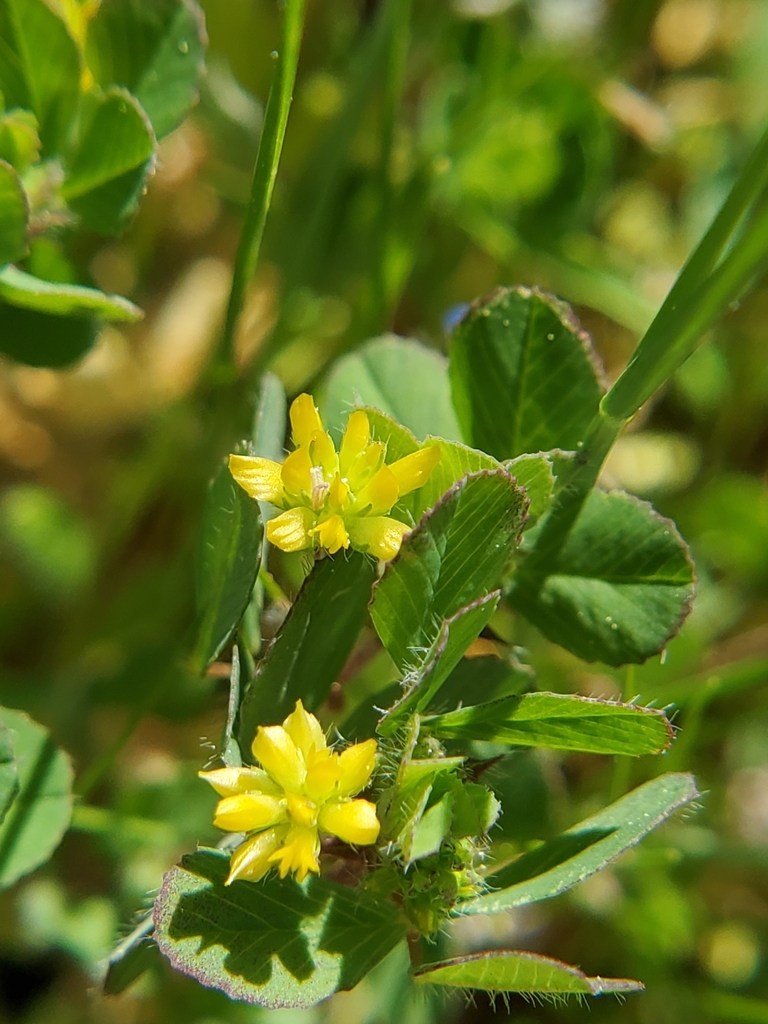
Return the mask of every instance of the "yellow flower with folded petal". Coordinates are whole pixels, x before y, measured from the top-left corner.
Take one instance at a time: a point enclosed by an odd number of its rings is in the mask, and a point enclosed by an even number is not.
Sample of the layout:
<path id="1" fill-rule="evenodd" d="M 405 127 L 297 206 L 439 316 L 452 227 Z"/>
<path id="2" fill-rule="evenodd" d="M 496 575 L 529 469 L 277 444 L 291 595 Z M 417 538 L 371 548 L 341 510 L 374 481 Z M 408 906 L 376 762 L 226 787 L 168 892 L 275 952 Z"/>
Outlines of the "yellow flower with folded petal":
<path id="1" fill-rule="evenodd" d="M 303 393 L 291 404 L 290 415 L 295 449 L 282 464 L 264 458 L 230 455 L 229 466 L 233 477 L 254 499 L 271 503 L 284 510 L 267 524 L 266 532 L 269 542 L 287 552 L 319 547 L 325 548 L 332 554 L 351 546 L 385 560 L 393 558 L 399 550 L 407 525 L 387 515 L 400 498 L 425 483 L 440 457 L 440 449 L 434 446 L 421 449 L 390 464 L 385 463 L 386 444 L 371 440 L 369 418 L 362 409 L 351 412 L 338 452 L 323 426 L 312 396 Z"/>
<path id="2" fill-rule="evenodd" d="M 251 749 L 261 767 L 225 768 L 198 773 L 222 797 L 215 810 L 214 825 L 227 831 L 247 833 L 249 837 L 232 852 L 227 885 L 238 879 L 258 881 L 276 866 L 282 878 L 292 871 L 301 883 L 309 872 L 319 873 L 320 833 L 332 835 L 354 845 L 370 845 L 376 842 L 380 828 L 374 803 L 354 797 L 367 785 L 375 766 L 377 745 L 373 738 L 336 753 L 329 748 L 317 718 L 306 711 L 299 699 L 294 710 L 281 725 L 259 727 Z"/>

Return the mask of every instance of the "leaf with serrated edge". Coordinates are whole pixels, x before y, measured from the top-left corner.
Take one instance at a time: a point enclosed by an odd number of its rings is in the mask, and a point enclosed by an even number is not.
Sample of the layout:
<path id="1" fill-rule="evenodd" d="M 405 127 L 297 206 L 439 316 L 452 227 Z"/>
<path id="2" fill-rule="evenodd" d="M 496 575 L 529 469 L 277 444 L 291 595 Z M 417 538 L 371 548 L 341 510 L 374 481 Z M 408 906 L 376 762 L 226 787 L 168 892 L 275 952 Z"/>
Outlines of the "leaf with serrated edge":
<path id="1" fill-rule="evenodd" d="M 518 458 L 505 462 L 504 467 L 517 482 L 525 489 L 530 501 L 525 529 L 530 529 L 547 509 L 554 495 L 555 481 L 552 462 L 546 453 L 520 455 Z"/>
<path id="2" fill-rule="evenodd" d="M 9 731 L 18 771 L 19 790 L 0 827 L 0 889 L 6 888 L 48 860 L 60 842 L 69 824 L 72 810 L 72 767 L 68 756 L 54 744 L 47 730 L 20 711 L 0 707 L 0 721 Z"/>
<path id="3" fill-rule="evenodd" d="M 624 492 L 592 491 L 556 560 L 541 576 L 525 575 L 525 561 L 512 582 L 509 602 L 547 637 L 587 661 L 602 661 L 613 666 L 642 662 L 661 650 L 679 629 L 690 610 L 695 590 L 694 568 L 687 548 L 672 521 L 661 516 L 651 505 Z"/>
<path id="4" fill-rule="evenodd" d="M 465 440 L 499 459 L 556 448 L 574 448 L 583 440 L 603 393 L 600 366 L 588 335 L 580 327 L 569 307 L 555 298 L 532 288 L 501 288 L 472 307 L 456 329 L 450 347 L 450 380 L 457 415 Z"/>
<path id="5" fill-rule="evenodd" d="M 435 640 L 441 622 L 497 587 L 514 550 L 525 514 L 526 498 L 503 469 L 467 475 L 453 486 L 405 539 L 398 554 L 374 589 L 371 616 L 379 636 L 398 667 L 405 673 L 419 661 L 418 650 L 427 650 Z"/>
<path id="6" fill-rule="evenodd" d="M 577 968 L 557 960 L 526 951 L 493 950 L 459 957 L 438 963 L 424 965 L 413 974 L 416 982 L 488 991 L 561 995 L 580 994 L 596 996 L 608 993 L 622 994 L 644 990 L 644 984 L 633 980 L 596 977 L 589 977 Z"/>
<path id="7" fill-rule="evenodd" d="M 518 858 L 510 864 L 495 871 L 488 878 L 488 885 L 498 889 L 458 905 L 454 911 L 456 916 L 495 913 L 554 897 L 566 891 L 606 866 L 623 852 L 635 845 L 646 835 L 665 821 L 672 813 L 697 799 L 699 795 L 694 778 L 687 774 L 669 773 L 644 784 L 611 805 L 552 840 Z"/>
<path id="8" fill-rule="evenodd" d="M 509 696 L 496 701 L 466 707 L 445 714 L 422 718 L 424 730 L 440 738 L 482 741 L 521 746 L 533 746 L 551 749 L 635 756 L 660 753 L 669 746 L 673 738 L 672 728 L 665 714 L 660 710 L 572 695 L 549 693 L 536 693 L 519 696 Z"/>
<path id="9" fill-rule="evenodd" d="M 312 1006 L 339 990 L 350 989 L 401 941 L 405 933 L 404 925 L 389 903 L 381 903 L 363 890 L 338 885 L 312 875 L 300 886 L 291 877 L 281 880 L 273 875 L 258 884 L 239 880 L 227 888 L 223 884 L 229 868 L 228 858 L 217 851 L 200 850 L 167 873 L 155 905 L 155 938 L 161 950 L 176 969 L 195 978 L 200 984 L 221 990 L 234 999 L 271 1008 Z"/>
<path id="10" fill-rule="evenodd" d="M 340 436 L 350 410 L 355 405 L 372 406 L 392 417 L 420 439 L 430 434 L 451 439 L 461 439 L 451 400 L 446 361 L 443 355 L 413 340 L 387 334 L 369 341 L 336 362 L 318 395 L 318 402 L 325 427 L 336 437 Z"/>

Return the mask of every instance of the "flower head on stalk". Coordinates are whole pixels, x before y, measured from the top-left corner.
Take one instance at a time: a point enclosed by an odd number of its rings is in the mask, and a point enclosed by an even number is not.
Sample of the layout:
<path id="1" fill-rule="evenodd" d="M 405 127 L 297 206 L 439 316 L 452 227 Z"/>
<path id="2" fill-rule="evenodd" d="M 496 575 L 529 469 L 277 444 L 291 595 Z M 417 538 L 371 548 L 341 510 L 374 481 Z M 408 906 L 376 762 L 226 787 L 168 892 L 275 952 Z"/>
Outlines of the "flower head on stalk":
<path id="1" fill-rule="evenodd" d="M 290 415 L 295 450 L 281 464 L 265 458 L 230 455 L 229 466 L 234 479 L 256 500 L 269 502 L 284 510 L 267 524 L 266 532 L 269 542 L 285 551 L 297 551 L 318 547 L 327 549 L 331 554 L 349 546 L 386 560 L 396 555 L 409 526 L 387 515 L 399 498 L 425 483 L 440 457 L 439 447 L 426 447 L 390 464 L 385 463 L 386 444 L 371 440 L 369 416 L 361 409 L 350 414 L 338 453 L 330 436 L 324 429 L 312 396 L 303 393 L 291 404 Z"/>
<path id="2" fill-rule="evenodd" d="M 309 872 L 319 872 L 320 833 L 330 834 L 355 845 L 375 844 L 380 828 L 374 803 L 354 797 L 367 785 L 375 765 L 377 745 L 373 738 L 336 753 L 329 748 L 317 717 L 306 711 L 299 699 L 293 712 L 280 725 L 259 727 L 251 749 L 261 767 L 225 768 L 199 773 L 222 797 L 215 810 L 214 825 L 227 831 L 250 834 L 232 853 L 227 885 L 238 879 L 258 881 L 276 866 L 282 878 L 292 871 L 301 883 Z"/>

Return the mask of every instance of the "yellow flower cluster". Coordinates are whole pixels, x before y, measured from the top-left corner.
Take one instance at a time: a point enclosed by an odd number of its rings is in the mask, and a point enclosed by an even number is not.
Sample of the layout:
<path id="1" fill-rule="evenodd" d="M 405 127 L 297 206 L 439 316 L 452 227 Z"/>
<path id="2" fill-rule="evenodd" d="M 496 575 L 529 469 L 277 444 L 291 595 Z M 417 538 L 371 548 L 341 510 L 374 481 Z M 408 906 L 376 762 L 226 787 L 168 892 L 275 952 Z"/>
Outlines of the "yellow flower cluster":
<path id="1" fill-rule="evenodd" d="M 385 463 L 386 445 L 371 440 L 369 418 L 363 410 L 351 412 L 338 453 L 323 426 L 312 396 L 303 393 L 291 404 L 290 415 L 295 450 L 281 464 L 265 458 L 231 455 L 229 461 L 230 471 L 237 482 L 254 499 L 271 503 L 284 510 L 267 524 L 266 531 L 269 542 L 285 551 L 298 551 L 315 547 L 325 548 L 332 554 L 350 546 L 384 560 L 392 559 L 399 550 L 407 525 L 386 515 L 400 498 L 423 484 L 440 458 L 438 447 L 427 447 L 390 464 Z"/>
<path id="2" fill-rule="evenodd" d="M 374 738 L 351 746 L 338 754 L 329 749 L 319 721 L 298 700 L 295 709 L 281 725 L 259 727 L 251 749 L 261 767 L 225 768 L 199 773 L 223 798 L 217 805 L 213 824 L 229 832 L 254 833 L 232 852 L 227 886 L 237 879 L 257 881 L 277 866 L 282 878 L 292 871 L 301 882 L 309 872 L 319 873 L 320 831 L 356 845 L 370 845 L 376 842 L 380 828 L 375 805 L 364 799 L 352 799 L 367 785 L 375 765 L 377 746 Z"/>

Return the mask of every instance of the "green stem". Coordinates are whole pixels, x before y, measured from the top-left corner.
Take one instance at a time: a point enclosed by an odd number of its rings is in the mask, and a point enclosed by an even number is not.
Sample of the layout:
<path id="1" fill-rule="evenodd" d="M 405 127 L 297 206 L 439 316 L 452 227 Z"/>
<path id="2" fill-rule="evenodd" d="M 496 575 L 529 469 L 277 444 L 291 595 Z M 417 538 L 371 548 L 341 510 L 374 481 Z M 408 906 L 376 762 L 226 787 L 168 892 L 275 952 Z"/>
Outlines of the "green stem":
<path id="1" fill-rule="evenodd" d="M 286 0 L 281 40 L 276 61 L 275 75 L 266 106 L 264 123 L 255 164 L 249 201 L 237 251 L 222 341 L 222 358 L 229 367 L 233 364 L 236 327 L 245 302 L 246 291 L 255 271 L 280 159 L 295 82 L 302 35 L 306 0 Z"/>

